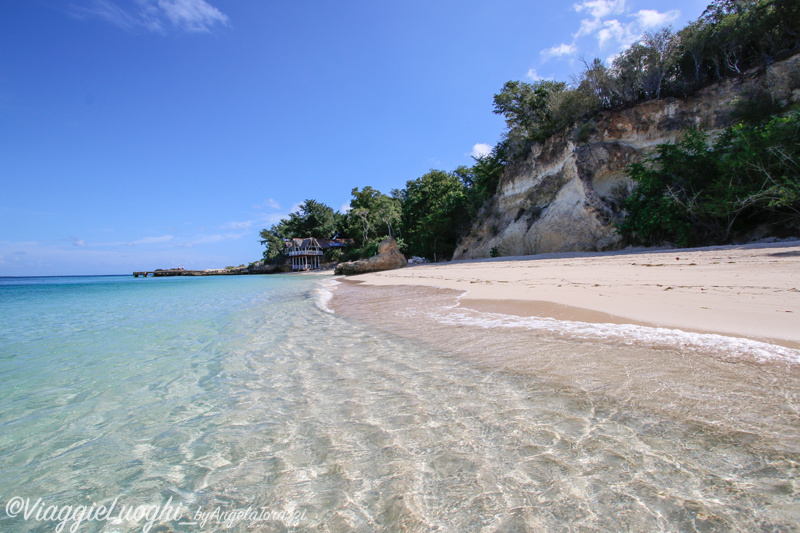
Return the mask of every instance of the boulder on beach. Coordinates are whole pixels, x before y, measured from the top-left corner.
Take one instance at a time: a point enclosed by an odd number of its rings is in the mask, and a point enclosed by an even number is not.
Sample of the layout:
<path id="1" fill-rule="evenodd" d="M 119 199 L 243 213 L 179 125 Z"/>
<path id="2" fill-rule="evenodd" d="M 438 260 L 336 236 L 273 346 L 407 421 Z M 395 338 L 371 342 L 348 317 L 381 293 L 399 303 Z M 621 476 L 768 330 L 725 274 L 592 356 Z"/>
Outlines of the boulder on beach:
<path id="1" fill-rule="evenodd" d="M 335 274 L 353 275 L 395 269 L 400 268 L 407 265 L 407 261 L 400 251 L 396 242 L 393 238 L 388 237 L 380 244 L 377 255 L 367 259 L 342 263 L 336 266 Z"/>

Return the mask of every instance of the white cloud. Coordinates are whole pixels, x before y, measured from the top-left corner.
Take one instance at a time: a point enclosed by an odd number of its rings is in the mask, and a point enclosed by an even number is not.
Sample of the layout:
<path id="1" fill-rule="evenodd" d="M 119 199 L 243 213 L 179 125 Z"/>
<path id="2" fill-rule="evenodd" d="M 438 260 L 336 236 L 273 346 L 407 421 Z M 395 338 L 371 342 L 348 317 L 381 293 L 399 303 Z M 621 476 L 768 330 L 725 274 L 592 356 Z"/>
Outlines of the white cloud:
<path id="1" fill-rule="evenodd" d="M 602 25 L 602 19 L 582 19 L 580 25 L 579 29 L 577 33 L 573 34 L 573 38 L 576 39 L 583 36 L 592 34 L 598 30 Z"/>
<path id="2" fill-rule="evenodd" d="M 561 57 L 574 54 L 577 52 L 577 48 L 575 44 L 571 44 L 561 43 L 561 44 L 541 51 L 540 54 L 544 60 L 546 60 L 555 57 Z"/>
<path id="3" fill-rule="evenodd" d="M 79 239 L 75 237 L 71 237 L 72 242 L 73 246 L 84 247 L 88 245 L 84 239 Z"/>
<path id="4" fill-rule="evenodd" d="M 679 10 L 671 10 L 665 13 L 661 13 L 654 10 L 641 10 L 634 15 L 642 29 L 647 30 L 660 28 L 670 24 L 676 21 L 680 15 Z"/>
<path id="5" fill-rule="evenodd" d="M 573 9 L 577 12 L 588 12 L 594 19 L 601 19 L 613 14 L 622 14 L 625 9 L 625 0 L 589 0 L 582 3 L 573 5 Z"/>
<path id="6" fill-rule="evenodd" d="M 229 17 L 204 0 L 135 0 L 139 7 L 138 12 L 132 13 L 122 8 L 111 0 L 92 0 L 85 5 L 72 5 L 72 15 L 80 19 L 91 17 L 98 17 L 128 31 L 146 30 L 163 33 L 169 28 L 190 32 L 209 32 L 217 25 L 229 26 Z"/>
<path id="7" fill-rule="evenodd" d="M 491 152 L 492 148 L 490 145 L 483 143 L 476 143 L 473 147 L 470 155 L 475 158 L 479 159 L 488 156 Z"/>
<path id="8" fill-rule="evenodd" d="M 211 27 L 218 23 L 224 25 L 228 25 L 228 17 L 216 8 L 210 5 L 204 0 L 158 0 L 158 6 L 174 26 L 190 32 L 209 32 Z"/>
<path id="9" fill-rule="evenodd" d="M 572 43 L 563 43 L 541 51 L 540 56 L 542 61 L 567 56 L 574 56 L 580 52 L 591 54 L 595 57 L 603 55 L 608 57 L 607 63 L 641 38 L 645 33 L 670 24 L 678 20 L 681 13 L 677 10 L 670 10 L 665 12 L 649 9 L 640 10 L 634 13 L 627 8 L 625 0 L 588 0 L 572 5 L 574 12 L 587 14 L 590 18 L 582 19 L 576 32 L 572 34 Z M 535 69 L 530 69 L 527 76 L 537 82 L 541 79 Z M 593 38 L 597 43 L 593 46 L 585 42 L 584 37 Z"/>
<path id="10" fill-rule="evenodd" d="M 342 204 L 339 210 L 342 213 L 347 213 L 351 210 L 350 203 L 348 202 Z"/>
<path id="11" fill-rule="evenodd" d="M 544 77 L 540 76 L 536 70 L 532 68 L 527 72 L 526 76 L 533 81 L 536 82 L 548 80 L 553 80 L 552 76 L 548 77 Z"/>
<path id="12" fill-rule="evenodd" d="M 603 22 L 603 28 L 598 31 L 595 36 L 601 49 L 606 48 L 609 42 L 622 43 L 620 44 L 627 45 L 631 41 L 635 40 L 635 35 L 631 33 L 630 28 L 624 27 L 618 20 L 614 19 Z"/>

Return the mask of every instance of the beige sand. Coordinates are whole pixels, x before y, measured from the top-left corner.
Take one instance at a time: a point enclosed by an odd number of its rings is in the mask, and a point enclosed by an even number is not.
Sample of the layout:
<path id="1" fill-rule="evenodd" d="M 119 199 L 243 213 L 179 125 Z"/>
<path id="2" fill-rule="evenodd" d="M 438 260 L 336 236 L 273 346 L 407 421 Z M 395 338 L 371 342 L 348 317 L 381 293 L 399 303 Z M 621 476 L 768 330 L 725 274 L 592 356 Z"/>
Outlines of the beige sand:
<path id="1" fill-rule="evenodd" d="M 800 345 L 800 241 L 674 250 L 555 254 L 410 266 L 399 270 L 350 277 L 370 285 L 423 285 L 467 291 L 460 301 L 462 306 L 479 310 L 594 322 L 625 322 L 770 340 L 793 347 Z"/>

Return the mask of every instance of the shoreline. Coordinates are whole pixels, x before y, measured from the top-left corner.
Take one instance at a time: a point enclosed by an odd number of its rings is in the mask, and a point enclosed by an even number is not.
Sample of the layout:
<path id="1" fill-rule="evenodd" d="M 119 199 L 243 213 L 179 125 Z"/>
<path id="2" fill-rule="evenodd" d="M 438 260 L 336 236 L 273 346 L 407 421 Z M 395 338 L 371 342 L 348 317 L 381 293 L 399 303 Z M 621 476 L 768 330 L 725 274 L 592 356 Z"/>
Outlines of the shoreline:
<path id="1" fill-rule="evenodd" d="M 419 286 L 459 291 L 458 307 L 476 311 L 526 317 L 542 317 L 591 323 L 628 324 L 745 338 L 798 349 L 800 344 L 800 241 L 791 241 L 685 249 L 643 249 L 588 253 L 584 252 L 458 261 L 446 263 L 417 265 L 401 269 L 348 277 L 346 282 L 366 286 Z"/>

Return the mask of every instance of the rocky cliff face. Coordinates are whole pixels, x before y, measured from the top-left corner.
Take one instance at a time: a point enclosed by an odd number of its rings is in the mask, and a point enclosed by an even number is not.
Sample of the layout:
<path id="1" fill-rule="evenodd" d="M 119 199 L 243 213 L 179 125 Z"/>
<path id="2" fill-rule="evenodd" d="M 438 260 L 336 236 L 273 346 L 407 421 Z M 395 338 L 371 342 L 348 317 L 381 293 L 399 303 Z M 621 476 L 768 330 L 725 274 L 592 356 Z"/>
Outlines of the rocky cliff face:
<path id="1" fill-rule="evenodd" d="M 617 248 L 623 244 L 612 223 L 620 212 L 620 202 L 630 184 L 626 174 L 627 166 L 647 155 L 659 144 L 676 141 L 690 125 L 713 132 L 730 125 L 736 100 L 749 97 L 758 92 L 767 91 L 782 104 L 800 103 L 800 54 L 773 65 L 764 72 L 710 86 L 685 99 L 671 98 L 644 102 L 625 109 L 604 112 L 595 119 L 589 132 L 574 129 L 548 139 L 544 144 L 534 146 L 526 160 L 506 169 L 494 198 L 484 209 L 479 220 L 459 244 L 453 259 L 488 258 L 494 246 L 502 256 L 574 251 L 599 251 Z"/>

